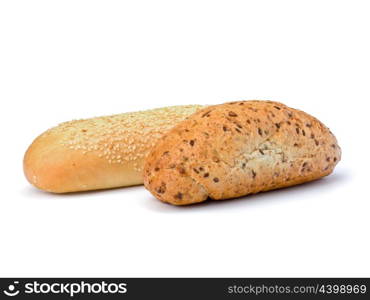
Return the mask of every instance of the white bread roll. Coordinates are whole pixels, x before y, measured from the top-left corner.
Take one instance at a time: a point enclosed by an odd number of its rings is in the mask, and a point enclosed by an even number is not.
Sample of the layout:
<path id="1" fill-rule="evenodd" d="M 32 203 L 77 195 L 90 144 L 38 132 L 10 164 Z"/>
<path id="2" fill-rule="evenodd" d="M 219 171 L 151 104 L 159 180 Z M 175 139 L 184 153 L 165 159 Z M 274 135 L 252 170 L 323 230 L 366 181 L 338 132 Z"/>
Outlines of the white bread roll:
<path id="1" fill-rule="evenodd" d="M 186 106 L 176 106 L 136 112 L 66 122 L 48 130 L 35 139 L 27 151 L 24 158 L 24 172 L 28 181 L 36 187 L 49 192 L 62 193 L 102 189 L 136 185 L 143 184 L 142 171 L 144 160 L 151 148 L 161 136 L 178 123 L 201 108 L 203 106 L 193 105 Z"/>

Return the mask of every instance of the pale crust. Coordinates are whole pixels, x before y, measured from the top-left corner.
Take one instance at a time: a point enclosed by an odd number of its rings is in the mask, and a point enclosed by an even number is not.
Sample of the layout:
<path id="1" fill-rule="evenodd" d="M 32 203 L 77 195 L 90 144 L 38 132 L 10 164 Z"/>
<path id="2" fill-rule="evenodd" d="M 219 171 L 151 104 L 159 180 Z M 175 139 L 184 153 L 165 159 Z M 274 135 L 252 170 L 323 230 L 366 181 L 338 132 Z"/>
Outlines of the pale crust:
<path id="1" fill-rule="evenodd" d="M 153 195 L 162 201 L 177 205 L 185 205 L 204 201 L 208 198 L 216 200 L 238 197 L 260 192 L 294 185 L 314 180 L 330 174 L 341 157 L 341 151 L 333 134 L 320 121 L 304 112 L 290 108 L 281 103 L 269 101 L 238 101 L 204 108 L 177 125 L 160 139 L 147 158 L 144 168 L 144 185 Z"/>
<path id="2" fill-rule="evenodd" d="M 29 182 L 40 189 L 56 193 L 62 193 L 102 189 L 143 184 L 142 172 L 144 161 L 149 151 L 161 136 L 178 123 L 201 108 L 199 105 L 189 105 L 187 106 L 176 106 L 144 111 L 67 122 L 50 129 L 36 138 L 27 151 L 24 158 L 24 172 Z"/>

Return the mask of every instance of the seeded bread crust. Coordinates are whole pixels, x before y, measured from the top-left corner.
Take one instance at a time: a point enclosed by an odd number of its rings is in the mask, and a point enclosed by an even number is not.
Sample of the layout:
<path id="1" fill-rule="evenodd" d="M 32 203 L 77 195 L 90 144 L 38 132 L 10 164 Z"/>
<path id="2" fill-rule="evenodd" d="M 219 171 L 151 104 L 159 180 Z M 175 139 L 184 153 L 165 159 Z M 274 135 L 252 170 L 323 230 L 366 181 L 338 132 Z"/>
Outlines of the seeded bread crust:
<path id="1" fill-rule="evenodd" d="M 178 123 L 201 108 L 202 106 L 195 105 L 167 107 L 151 110 L 66 122 L 50 129 L 36 138 L 25 154 L 24 161 L 24 172 L 29 182 L 38 188 L 49 192 L 62 193 L 102 189 L 143 184 L 142 170 L 145 158 L 150 150 L 160 137 Z"/>
<path id="2" fill-rule="evenodd" d="M 162 201 L 177 205 L 185 205 L 204 201 L 208 198 L 216 200 L 238 197 L 260 192 L 294 185 L 314 180 L 330 174 L 341 157 L 341 151 L 333 134 L 320 121 L 304 112 L 288 107 L 281 103 L 269 101 L 238 101 L 204 108 L 180 123 L 163 136 L 148 155 L 144 169 L 144 185 L 153 195 Z"/>

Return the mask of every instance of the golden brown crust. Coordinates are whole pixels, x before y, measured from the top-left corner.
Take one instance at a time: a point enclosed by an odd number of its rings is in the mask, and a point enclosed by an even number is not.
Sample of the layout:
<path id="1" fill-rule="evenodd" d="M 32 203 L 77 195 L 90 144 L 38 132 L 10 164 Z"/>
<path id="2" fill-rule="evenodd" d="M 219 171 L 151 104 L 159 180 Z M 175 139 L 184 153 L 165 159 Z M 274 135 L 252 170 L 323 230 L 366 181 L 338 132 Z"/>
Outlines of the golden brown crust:
<path id="1" fill-rule="evenodd" d="M 197 105 L 167 107 L 151 110 L 67 122 L 48 130 L 37 138 L 28 149 L 24 158 L 24 172 L 29 182 L 40 189 L 56 193 L 62 193 L 110 188 L 143 184 L 142 170 L 145 158 L 151 148 L 161 136 L 176 124 L 202 107 Z"/>
<path id="2" fill-rule="evenodd" d="M 341 157 L 341 151 L 334 136 L 320 121 L 301 111 L 290 108 L 281 103 L 269 101 L 238 101 L 204 108 L 180 123 L 162 137 L 149 154 L 144 167 L 144 185 L 156 197 L 165 202 L 178 205 L 185 205 L 204 201 L 209 197 L 215 200 L 238 197 L 258 192 L 290 186 L 317 179 L 330 174 Z"/>

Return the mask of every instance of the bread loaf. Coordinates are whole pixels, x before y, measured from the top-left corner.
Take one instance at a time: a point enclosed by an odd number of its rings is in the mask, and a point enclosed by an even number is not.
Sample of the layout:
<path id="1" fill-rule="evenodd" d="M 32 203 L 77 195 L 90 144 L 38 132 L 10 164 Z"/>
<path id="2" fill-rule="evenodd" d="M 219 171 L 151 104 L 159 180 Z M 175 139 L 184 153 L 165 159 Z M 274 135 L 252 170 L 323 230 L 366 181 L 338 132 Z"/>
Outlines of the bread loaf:
<path id="1" fill-rule="evenodd" d="M 341 157 L 341 151 L 333 134 L 321 122 L 304 112 L 290 108 L 280 103 L 268 101 L 241 101 L 206 107 L 199 111 L 177 125 L 161 138 L 148 155 L 144 169 L 144 185 L 156 197 L 162 201 L 177 205 L 185 205 L 204 201 L 208 198 L 216 200 L 238 197 L 259 192 L 286 187 L 317 179 L 330 174 Z"/>
<path id="2" fill-rule="evenodd" d="M 40 189 L 56 193 L 62 193 L 110 188 L 142 184 L 143 180 L 142 171 L 144 160 L 151 148 L 161 136 L 176 124 L 202 107 L 190 104 L 189 106 L 176 106 L 151 110 L 66 122 L 43 133 L 34 141 L 27 151 L 24 158 L 24 172 L 29 182 Z"/>

